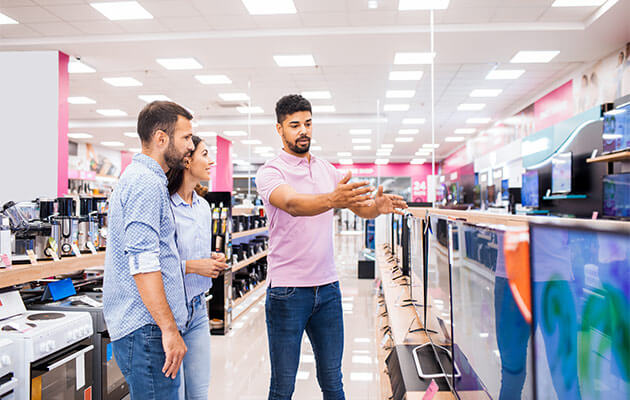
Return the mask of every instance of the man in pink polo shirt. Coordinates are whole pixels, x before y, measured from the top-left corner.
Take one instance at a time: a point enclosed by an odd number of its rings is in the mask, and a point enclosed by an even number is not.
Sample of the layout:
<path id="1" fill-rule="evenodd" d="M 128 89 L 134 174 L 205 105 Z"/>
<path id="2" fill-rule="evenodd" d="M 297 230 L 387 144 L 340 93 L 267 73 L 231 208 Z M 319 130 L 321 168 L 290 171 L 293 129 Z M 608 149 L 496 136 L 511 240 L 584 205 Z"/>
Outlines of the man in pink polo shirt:
<path id="1" fill-rule="evenodd" d="M 300 357 L 300 349 L 303 333 L 307 333 L 315 355 L 318 381 L 325 400 L 344 399 L 341 369 L 344 341 L 341 296 L 334 260 L 332 223 L 334 208 L 348 208 L 361 217 L 374 218 L 381 214 L 395 212 L 401 214 L 406 205 L 402 197 L 383 193 L 381 186 L 373 197 L 367 182 L 348 183 L 351 173 L 344 176 L 328 162 L 309 154 L 312 132 L 311 104 L 300 95 L 287 95 L 276 103 L 277 129 L 284 146 L 279 155 L 265 164 L 257 171 L 256 184 L 269 218 L 270 250 L 268 257 L 268 285 L 266 303 L 266 318 L 271 366 L 271 378 L 269 400 L 291 399 Z"/>

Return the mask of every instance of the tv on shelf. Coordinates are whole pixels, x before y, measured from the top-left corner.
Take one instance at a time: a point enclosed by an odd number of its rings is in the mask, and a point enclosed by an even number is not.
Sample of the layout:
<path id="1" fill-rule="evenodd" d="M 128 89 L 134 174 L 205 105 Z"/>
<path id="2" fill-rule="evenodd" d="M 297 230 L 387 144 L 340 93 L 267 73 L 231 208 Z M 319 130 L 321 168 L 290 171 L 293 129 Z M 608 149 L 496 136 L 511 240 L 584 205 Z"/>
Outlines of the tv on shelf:
<path id="1" fill-rule="evenodd" d="M 624 174 L 609 175 L 604 177 L 603 182 L 603 215 L 606 217 L 626 219 L 630 218 L 630 173 L 622 173 Z"/>
<path id="2" fill-rule="evenodd" d="M 557 194 L 563 194 L 570 193 L 572 189 L 572 155 L 571 151 L 566 153 L 560 153 L 552 158 L 552 193 Z"/>
<path id="3" fill-rule="evenodd" d="M 522 181 L 521 202 L 524 207 L 530 207 L 535 208 L 539 207 L 539 180 L 538 171 L 534 170 L 531 170 L 522 175 Z"/>
<path id="4" fill-rule="evenodd" d="M 606 154 L 630 149 L 630 103 L 626 103 L 604 114 L 604 122 L 602 138 L 603 142 L 603 152 Z"/>

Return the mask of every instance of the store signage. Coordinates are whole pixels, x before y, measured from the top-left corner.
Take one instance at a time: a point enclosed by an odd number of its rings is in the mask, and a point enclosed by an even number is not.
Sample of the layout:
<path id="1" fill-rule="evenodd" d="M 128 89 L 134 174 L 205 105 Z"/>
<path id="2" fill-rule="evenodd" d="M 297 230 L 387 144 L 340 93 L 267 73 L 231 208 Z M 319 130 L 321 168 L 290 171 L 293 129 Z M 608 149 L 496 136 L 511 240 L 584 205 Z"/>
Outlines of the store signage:
<path id="1" fill-rule="evenodd" d="M 537 131 L 544 129 L 570 118 L 574 115 L 573 98 L 573 81 L 571 80 L 543 97 L 534 103 L 535 127 Z"/>

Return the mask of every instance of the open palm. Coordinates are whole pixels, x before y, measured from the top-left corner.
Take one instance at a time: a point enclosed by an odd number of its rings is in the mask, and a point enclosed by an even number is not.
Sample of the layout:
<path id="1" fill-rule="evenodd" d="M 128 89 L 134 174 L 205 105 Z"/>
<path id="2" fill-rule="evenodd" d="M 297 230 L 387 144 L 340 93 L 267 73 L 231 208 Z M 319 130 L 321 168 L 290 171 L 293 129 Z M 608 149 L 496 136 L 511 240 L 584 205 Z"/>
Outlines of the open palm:
<path id="1" fill-rule="evenodd" d="M 401 209 L 407 208 L 407 204 L 401 196 L 383 193 L 383 187 L 379 186 L 376 194 L 374 198 L 375 203 L 377 210 L 381 214 L 385 214 L 394 213 L 402 215 L 404 214 Z"/>

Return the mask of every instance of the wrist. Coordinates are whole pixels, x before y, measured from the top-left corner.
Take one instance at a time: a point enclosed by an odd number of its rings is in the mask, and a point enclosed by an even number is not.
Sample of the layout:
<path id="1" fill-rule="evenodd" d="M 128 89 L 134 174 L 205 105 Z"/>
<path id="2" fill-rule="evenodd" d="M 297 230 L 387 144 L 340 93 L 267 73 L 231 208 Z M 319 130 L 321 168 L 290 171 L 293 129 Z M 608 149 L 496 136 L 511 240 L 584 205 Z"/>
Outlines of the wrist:
<path id="1" fill-rule="evenodd" d="M 186 260 L 185 271 L 186 274 L 190 274 L 195 273 L 198 271 L 197 266 L 197 260 Z"/>
<path id="2" fill-rule="evenodd" d="M 329 209 L 333 209 L 334 207 L 334 202 L 332 198 L 332 194 L 334 193 L 327 193 L 325 197 L 325 203 L 327 208 Z"/>

